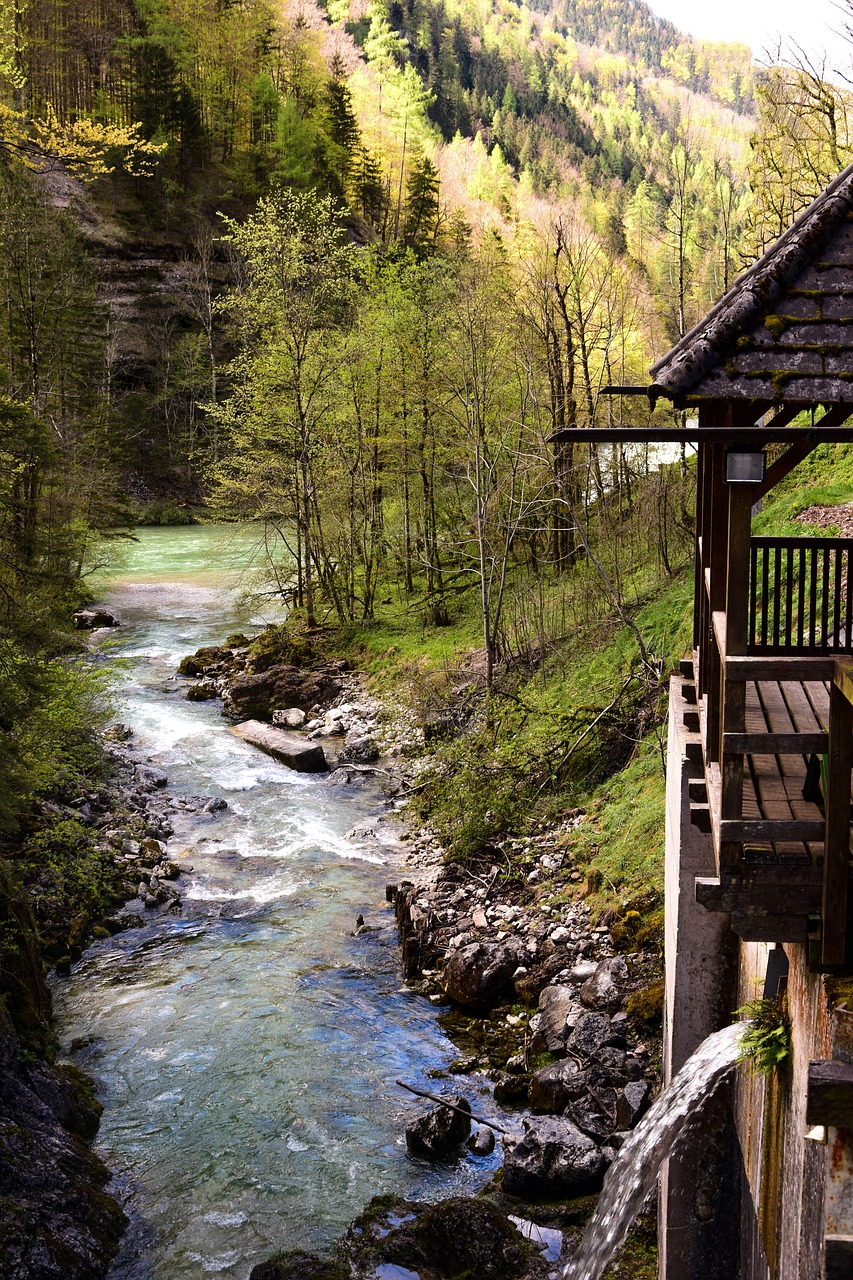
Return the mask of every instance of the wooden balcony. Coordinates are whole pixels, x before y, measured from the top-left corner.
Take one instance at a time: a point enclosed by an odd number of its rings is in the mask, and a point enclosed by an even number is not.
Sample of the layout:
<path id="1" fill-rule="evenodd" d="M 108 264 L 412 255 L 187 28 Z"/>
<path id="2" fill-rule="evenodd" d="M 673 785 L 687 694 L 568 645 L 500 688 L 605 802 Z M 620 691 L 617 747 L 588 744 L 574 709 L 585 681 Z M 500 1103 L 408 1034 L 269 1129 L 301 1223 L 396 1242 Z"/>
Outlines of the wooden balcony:
<path id="1" fill-rule="evenodd" d="M 697 900 L 709 909 L 731 912 L 734 930 L 747 940 L 812 942 L 816 966 L 829 969 L 850 962 L 847 943 L 847 906 L 850 869 L 851 768 L 853 752 L 853 540 L 828 538 L 770 538 L 750 536 L 752 486 L 722 486 L 719 469 L 700 495 L 700 508 L 710 502 L 698 536 L 693 669 L 696 703 L 692 718 L 701 743 L 705 783 L 693 784 L 691 816 L 713 839 L 717 876 L 696 881 Z M 725 496 L 729 518 L 720 521 L 719 499 Z"/>

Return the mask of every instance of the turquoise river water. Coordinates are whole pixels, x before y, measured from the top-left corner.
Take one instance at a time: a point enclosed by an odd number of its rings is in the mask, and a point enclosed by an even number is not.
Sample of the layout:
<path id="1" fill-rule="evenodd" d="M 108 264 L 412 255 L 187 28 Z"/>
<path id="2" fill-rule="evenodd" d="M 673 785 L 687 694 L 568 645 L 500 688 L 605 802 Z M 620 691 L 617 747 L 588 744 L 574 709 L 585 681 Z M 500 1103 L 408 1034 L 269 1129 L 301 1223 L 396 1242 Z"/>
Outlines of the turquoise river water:
<path id="1" fill-rule="evenodd" d="M 243 600 L 254 545 L 249 534 L 193 527 L 142 530 L 103 584 L 101 600 L 117 609 L 123 624 L 111 642 L 122 660 L 119 715 L 133 726 L 139 756 L 167 771 L 171 792 L 223 796 L 229 807 L 221 815 L 176 814 L 169 855 L 194 865 L 182 879 L 183 911 L 93 945 L 54 990 L 59 1033 L 70 1058 L 94 1076 L 105 1108 L 96 1148 L 112 1169 L 133 1221 L 109 1280 L 179 1280 L 213 1274 L 245 1280 L 253 1264 L 279 1248 L 325 1249 L 373 1194 L 391 1191 L 427 1199 L 474 1187 L 490 1172 L 493 1160 L 468 1160 L 440 1171 L 407 1156 L 401 1132 L 419 1104 L 394 1085 L 397 1076 L 430 1089 L 428 1069 L 445 1068 L 456 1054 L 428 1003 L 403 988 L 397 939 L 383 893 L 386 881 L 399 878 L 403 847 L 391 834 L 381 843 L 346 839 L 347 830 L 382 813 L 382 797 L 370 788 L 333 786 L 322 776 L 298 775 L 231 736 L 216 704 L 189 703 L 173 671 L 182 655 L 275 616 Z M 377 931 L 351 936 L 359 911 Z"/>

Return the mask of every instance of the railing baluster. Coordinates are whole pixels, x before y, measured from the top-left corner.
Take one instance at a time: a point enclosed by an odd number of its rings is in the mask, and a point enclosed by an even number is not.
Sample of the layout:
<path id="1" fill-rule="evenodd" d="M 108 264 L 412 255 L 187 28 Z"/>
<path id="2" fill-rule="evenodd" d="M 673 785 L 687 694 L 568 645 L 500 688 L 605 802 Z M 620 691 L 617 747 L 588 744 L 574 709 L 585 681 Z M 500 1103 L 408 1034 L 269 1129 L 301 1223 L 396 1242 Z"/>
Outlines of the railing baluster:
<path id="1" fill-rule="evenodd" d="M 842 578 L 843 548 L 836 548 L 834 552 L 834 587 L 833 606 L 832 649 L 838 651 L 841 644 L 842 596 Z"/>
<path id="2" fill-rule="evenodd" d="M 846 588 L 846 596 L 844 620 L 844 650 L 848 653 L 853 652 L 853 607 L 853 573 L 851 572 L 853 556 L 851 556 L 851 551 L 849 547 L 846 552 L 846 573 L 847 577 Z"/>
<path id="3" fill-rule="evenodd" d="M 820 644 L 822 648 L 828 647 L 829 615 L 830 552 L 829 546 L 821 546 L 822 574 L 821 626 Z"/>
<path id="4" fill-rule="evenodd" d="M 790 649 L 790 632 L 794 624 L 794 547 L 785 547 L 785 574 L 787 580 L 785 586 L 785 648 Z"/>
<path id="5" fill-rule="evenodd" d="M 765 545 L 762 549 L 762 598 L 761 641 L 763 647 L 767 646 L 768 622 L 769 584 L 768 566 L 769 562 L 769 548 Z"/>
<path id="6" fill-rule="evenodd" d="M 806 555 L 805 548 L 800 544 L 799 553 L 798 596 L 797 646 L 797 648 L 803 649 L 805 618 L 805 592 L 806 570 Z"/>
<path id="7" fill-rule="evenodd" d="M 750 596 L 748 642 L 751 647 L 756 644 L 757 616 L 757 597 L 758 585 L 757 581 L 758 567 L 758 543 L 752 539 L 750 546 Z"/>
<path id="8" fill-rule="evenodd" d="M 781 566 L 782 547 L 777 543 L 774 558 L 774 577 L 772 597 L 773 601 L 773 646 L 778 649 L 780 642 L 781 604 L 780 596 Z"/>
<path id="9" fill-rule="evenodd" d="M 815 545 L 809 548 L 809 563 L 810 567 L 809 580 L 809 647 L 815 647 L 817 642 L 817 557 L 815 553 Z"/>

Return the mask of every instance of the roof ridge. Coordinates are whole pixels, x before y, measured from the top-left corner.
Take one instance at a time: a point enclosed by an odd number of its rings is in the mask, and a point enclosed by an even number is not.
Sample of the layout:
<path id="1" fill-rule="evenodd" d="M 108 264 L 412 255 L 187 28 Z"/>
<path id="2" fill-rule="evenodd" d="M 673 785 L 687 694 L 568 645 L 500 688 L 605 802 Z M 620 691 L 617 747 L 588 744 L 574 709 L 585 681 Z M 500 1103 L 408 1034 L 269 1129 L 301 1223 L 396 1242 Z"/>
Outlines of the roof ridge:
<path id="1" fill-rule="evenodd" d="M 674 395 L 686 394 L 723 354 L 728 340 L 748 327 L 759 311 L 775 300 L 794 276 L 813 259 L 819 241 L 828 241 L 836 230 L 839 219 L 853 209 L 853 167 L 852 163 L 846 167 L 804 210 L 764 254 L 743 273 L 710 311 L 659 360 L 649 369 L 652 377 L 671 365 L 669 376 L 652 384 L 659 392 Z"/>

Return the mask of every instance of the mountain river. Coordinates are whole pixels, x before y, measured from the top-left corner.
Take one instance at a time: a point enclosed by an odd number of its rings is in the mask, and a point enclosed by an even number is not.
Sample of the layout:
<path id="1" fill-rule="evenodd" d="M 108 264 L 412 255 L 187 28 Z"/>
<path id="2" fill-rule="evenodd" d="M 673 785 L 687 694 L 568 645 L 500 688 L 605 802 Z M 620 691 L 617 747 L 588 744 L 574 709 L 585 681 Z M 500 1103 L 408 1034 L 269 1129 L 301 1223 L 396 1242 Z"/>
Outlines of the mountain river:
<path id="1" fill-rule="evenodd" d="M 195 868 L 177 883 L 184 901 L 181 914 L 146 916 L 145 926 L 93 944 L 55 990 L 58 1034 L 68 1057 L 95 1077 L 105 1112 L 95 1147 L 111 1168 L 132 1222 L 109 1280 L 180 1280 L 214 1274 L 246 1280 L 252 1265 L 279 1248 L 325 1249 L 373 1194 L 390 1191 L 426 1199 L 472 1189 L 489 1175 L 498 1158 L 469 1159 L 439 1170 L 406 1156 L 403 1126 L 421 1105 L 394 1085 L 396 1076 L 433 1090 L 427 1071 L 446 1067 L 456 1055 L 430 1004 L 405 990 L 392 912 L 384 903 L 384 884 L 399 877 L 403 846 L 389 823 L 377 824 L 382 841 L 347 839 L 345 832 L 384 813 L 382 798 L 372 785 L 347 787 L 290 771 L 231 735 L 216 703 L 189 703 L 174 672 L 181 655 L 276 617 L 243 600 L 254 549 L 249 532 L 192 527 L 142 529 L 100 585 L 100 600 L 120 613 L 122 625 L 109 642 L 120 659 L 118 715 L 133 726 L 138 757 L 167 771 L 171 793 L 224 797 L 229 807 L 217 815 L 176 811 L 168 855 Z M 472 1077 L 465 1084 L 475 1109 L 491 1109 Z M 376 930 L 352 936 L 359 911 Z"/>

